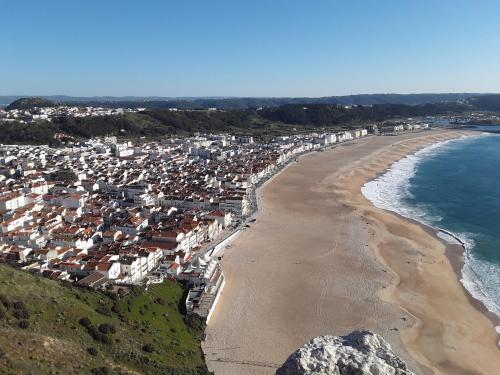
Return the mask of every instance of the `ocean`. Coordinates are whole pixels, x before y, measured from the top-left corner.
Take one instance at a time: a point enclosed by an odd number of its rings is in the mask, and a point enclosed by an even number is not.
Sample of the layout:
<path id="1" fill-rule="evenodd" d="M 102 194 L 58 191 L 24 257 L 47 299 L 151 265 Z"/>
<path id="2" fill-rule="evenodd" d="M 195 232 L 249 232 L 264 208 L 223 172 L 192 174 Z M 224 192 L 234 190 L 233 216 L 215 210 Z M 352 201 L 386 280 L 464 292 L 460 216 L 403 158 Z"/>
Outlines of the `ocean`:
<path id="1" fill-rule="evenodd" d="M 443 142 L 432 145 L 404 158 L 393 164 L 387 172 L 363 187 L 363 194 L 377 207 L 392 211 L 425 224 L 450 232 L 465 245 L 464 266 L 462 270 L 461 281 L 473 297 L 479 300 L 492 312 L 500 317 L 500 134 L 482 133 L 478 131 L 477 136 Z M 489 126 L 487 130 L 497 130 Z M 484 129 L 478 126 L 477 130 Z"/>

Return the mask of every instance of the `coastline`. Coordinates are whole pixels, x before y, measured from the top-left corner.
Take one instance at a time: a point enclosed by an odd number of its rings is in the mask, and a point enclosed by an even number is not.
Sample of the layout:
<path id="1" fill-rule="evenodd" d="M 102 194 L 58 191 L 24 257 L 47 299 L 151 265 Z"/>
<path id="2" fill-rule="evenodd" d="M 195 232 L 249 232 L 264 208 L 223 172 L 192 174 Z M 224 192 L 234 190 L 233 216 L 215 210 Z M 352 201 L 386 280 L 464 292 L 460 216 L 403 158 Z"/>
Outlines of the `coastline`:
<path id="1" fill-rule="evenodd" d="M 465 265 L 465 257 L 468 250 L 468 243 L 458 235 L 448 230 L 428 223 L 419 219 L 420 215 L 408 214 L 406 210 L 402 213 L 392 205 L 387 206 L 382 203 L 380 208 L 380 202 L 376 199 L 370 198 L 369 194 L 365 194 L 363 190 L 370 184 L 376 182 L 379 178 L 384 175 L 397 164 L 409 157 L 415 157 L 420 153 L 433 150 L 450 142 L 464 140 L 471 137 L 480 137 L 486 133 L 478 133 L 467 135 L 469 136 L 446 140 L 442 142 L 434 143 L 423 147 L 412 154 L 408 154 L 397 160 L 387 168 L 379 173 L 373 178 L 365 183 L 362 188 L 363 194 L 375 207 L 390 212 L 399 217 L 403 220 L 407 220 L 420 226 L 428 233 L 443 243 L 446 248 L 447 257 L 451 264 L 455 272 L 456 276 L 473 305 L 487 316 L 495 327 L 495 331 L 499 334 L 498 346 L 500 347 L 500 333 L 497 328 L 500 327 L 500 315 L 490 310 L 485 302 L 480 298 L 474 295 L 466 286 L 463 281 L 463 269 Z M 392 190 L 400 187 L 396 186 L 391 186 Z M 409 177 L 413 176 L 414 170 Z"/>
<path id="2" fill-rule="evenodd" d="M 393 246 L 382 242 L 374 244 L 378 258 L 394 273 L 395 279 L 390 287 L 380 293 L 381 297 L 390 303 L 396 304 L 411 313 L 417 323 L 400 334 L 406 348 L 415 359 L 424 367 L 424 371 L 433 373 L 468 374 L 473 373 L 488 374 L 493 373 L 498 368 L 500 351 L 497 345 L 498 337 L 495 329 L 500 318 L 490 311 L 482 302 L 474 298 L 461 282 L 461 272 L 464 262 L 465 245 L 456 235 L 440 228 L 433 227 L 395 212 L 376 207 L 365 197 L 358 197 L 357 208 L 366 208 L 363 198 L 372 206 L 374 214 L 383 216 L 392 215 L 397 218 L 394 223 L 391 218 L 385 221 L 387 230 L 403 247 L 412 233 L 413 244 L 421 245 L 426 243 L 414 229 L 416 227 L 432 238 L 429 250 L 439 242 L 443 248 L 433 252 L 417 249 L 414 258 L 417 270 L 406 281 L 400 275 L 408 271 Z M 429 302 L 429 293 L 425 293 L 419 302 L 415 296 L 416 284 L 412 279 L 426 274 L 427 277 L 437 276 L 431 266 L 439 261 L 444 264 L 448 262 L 454 278 L 455 291 L 459 296 L 453 300 L 462 299 L 462 303 L 466 302 L 474 309 L 469 311 L 471 319 L 462 324 L 469 327 L 469 332 L 462 331 L 463 337 L 452 328 L 444 328 L 446 324 L 457 324 L 454 320 L 447 321 L 443 315 L 431 316 L 437 312 L 439 306 L 428 309 L 422 307 Z M 418 146 L 409 152 L 405 152 L 397 156 L 380 171 L 364 182 L 366 183 L 385 173 L 392 164 L 431 145 Z M 466 344 L 482 342 L 482 350 L 475 348 L 475 354 L 471 356 L 466 347 L 459 351 L 456 343 L 462 343 L 468 335 L 472 340 Z M 483 336 L 480 340 L 477 334 L 466 335 L 473 330 L 472 325 L 481 318 L 486 318 L 488 322 L 482 319 Z M 390 224 L 399 225 L 398 221 L 406 222 L 406 233 L 398 232 L 398 229 L 390 229 Z M 461 245 L 451 244 L 439 236 L 440 231 L 454 238 Z M 412 292 L 414 299 L 402 295 L 401 291 Z M 437 329 L 443 330 L 440 338 L 433 333 Z M 412 284 L 407 291 L 401 284 L 405 283 Z M 481 359 L 481 352 L 486 349 L 489 353 Z M 440 285 L 430 282 L 431 289 Z M 442 281 L 444 278 L 442 274 L 436 281 Z M 442 293 L 443 303 L 447 297 Z M 412 263 L 406 258 L 406 264 Z M 489 325 L 490 332 L 485 331 Z M 442 312 L 451 309 L 440 309 Z M 445 256 L 439 260 L 440 254 Z M 423 260 L 430 257 L 432 260 Z M 462 351 L 462 356 L 457 354 Z M 476 314 L 474 310 L 482 315 Z M 428 327 L 432 324 L 433 328 Z"/>
<path id="3" fill-rule="evenodd" d="M 491 322 L 495 331 L 496 326 L 500 325 L 500 317 L 499 317 L 488 309 L 482 302 L 474 297 L 461 282 L 462 274 L 462 269 L 464 265 L 464 261 L 465 243 L 453 233 L 443 229 L 422 223 L 414 219 L 406 217 L 394 212 L 391 212 L 402 220 L 408 221 L 422 228 L 425 232 L 439 241 L 445 246 L 445 255 L 452 267 L 456 277 L 464 292 L 469 299 L 469 303 L 486 316 Z M 447 241 L 439 236 L 439 232 L 442 232 L 451 237 L 458 242 L 457 244 L 447 242 Z M 498 339 L 500 344 L 500 333 Z"/>
<path id="4" fill-rule="evenodd" d="M 428 299 L 428 295 L 407 280 L 407 275 L 415 276 L 424 269 L 439 267 L 445 274 L 446 284 L 464 307 L 481 334 L 473 337 L 481 348 L 491 346 L 480 362 L 496 365 L 493 355 L 498 355 L 494 340 L 494 326 L 484 313 L 464 289 L 452 265 L 453 261 L 445 256 L 450 248 L 423 226 L 376 208 L 361 193 L 361 186 L 384 171 L 395 161 L 425 146 L 464 133 L 449 131 L 433 131 L 428 133 L 391 137 L 379 137 L 352 143 L 364 156 L 358 159 L 349 146 L 303 156 L 297 166 L 287 166 L 286 173 L 280 173 L 262 187 L 263 209 L 255 225 L 237 239 L 223 261 L 228 281 L 225 293 L 207 329 L 207 340 L 203 345 L 209 367 L 218 374 L 270 374 L 291 352 L 314 336 L 325 334 L 343 334 L 354 329 L 368 328 L 382 334 L 417 373 L 471 373 L 471 362 L 477 359 L 475 355 L 464 355 L 463 348 L 450 342 L 450 330 L 456 333 L 456 322 L 447 328 L 441 318 L 441 326 L 430 332 L 425 329 L 429 321 L 435 324 L 436 316 L 426 311 L 419 311 L 405 298 L 416 293 Z M 409 245 L 408 236 L 398 233 L 402 228 L 424 238 L 429 251 L 422 255 L 415 251 L 392 257 L 394 248 Z M 309 246 L 293 235 L 303 227 L 313 232 L 314 245 Z M 303 195 L 289 183 L 298 183 L 308 177 L 312 186 L 299 186 Z M 295 216 L 298 226 L 282 224 L 299 213 L 305 211 L 304 218 Z M 321 198 L 325 200 L 323 206 L 308 200 L 308 193 Z M 423 265 L 417 257 L 433 258 L 433 263 Z M 297 197 L 303 197 L 305 205 L 294 201 Z M 275 277 L 269 274 L 278 266 Z M 411 238 L 420 247 L 419 238 Z M 304 256 L 304 248 L 311 252 Z M 284 283 L 276 285 L 277 279 Z"/>

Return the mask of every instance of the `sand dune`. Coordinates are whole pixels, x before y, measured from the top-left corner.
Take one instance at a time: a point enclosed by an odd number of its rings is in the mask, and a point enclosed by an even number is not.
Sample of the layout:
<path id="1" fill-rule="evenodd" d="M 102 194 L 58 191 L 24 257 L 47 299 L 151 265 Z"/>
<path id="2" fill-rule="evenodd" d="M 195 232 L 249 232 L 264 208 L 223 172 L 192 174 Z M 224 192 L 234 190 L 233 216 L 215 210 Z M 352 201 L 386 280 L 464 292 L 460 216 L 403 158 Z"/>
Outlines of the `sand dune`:
<path id="1" fill-rule="evenodd" d="M 254 224 L 238 237 L 226 254 L 223 263 L 226 279 L 226 287 L 207 330 L 207 338 L 203 346 L 209 366 L 217 375 L 252 374 L 272 374 L 290 353 L 313 337 L 322 334 L 343 335 L 355 329 L 370 329 L 384 336 L 417 373 L 479 374 L 494 374 L 500 367 L 500 350 L 495 346 L 496 338 L 493 324 L 470 299 L 459 282 L 451 263 L 445 256 L 446 248 L 428 229 L 387 212 L 375 208 L 360 194 L 363 184 L 385 170 L 393 162 L 427 144 L 459 136 L 459 132 L 432 132 L 392 137 L 372 137 L 338 147 L 331 151 L 307 155 L 291 166 L 262 189 L 262 211 Z"/>

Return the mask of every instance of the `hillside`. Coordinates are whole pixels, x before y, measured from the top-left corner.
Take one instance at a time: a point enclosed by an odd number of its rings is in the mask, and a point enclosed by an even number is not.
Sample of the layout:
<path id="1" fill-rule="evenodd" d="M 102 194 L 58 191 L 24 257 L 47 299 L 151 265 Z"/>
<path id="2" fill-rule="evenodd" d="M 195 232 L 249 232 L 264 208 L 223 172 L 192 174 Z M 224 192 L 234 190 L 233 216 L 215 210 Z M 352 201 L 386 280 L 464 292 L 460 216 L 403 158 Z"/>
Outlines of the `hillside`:
<path id="1" fill-rule="evenodd" d="M 147 293 L 137 289 L 120 299 L 94 291 L 82 289 L 43 278 L 14 269 L 6 265 L 0 265 L 0 374 L 116 374 L 207 374 L 200 347 L 200 340 L 204 326 L 199 319 L 187 318 L 178 310 L 182 303 L 183 289 L 179 284 L 167 282 L 150 288 Z"/>
<path id="2" fill-rule="evenodd" d="M 488 95 L 486 96 L 481 96 L 475 97 L 468 99 L 468 102 L 475 107 L 486 111 L 500 111 L 500 95 Z"/>
<path id="3" fill-rule="evenodd" d="M 50 100 L 44 98 L 36 97 L 31 98 L 21 98 L 14 101 L 7 106 L 6 110 L 20 109 L 18 110 L 30 109 L 36 107 L 52 107 L 56 105 L 56 103 Z"/>
<path id="4" fill-rule="evenodd" d="M 174 108 L 185 109 L 208 108 L 214 107 L 222 109 L 242 109 L 264 107 L 275 107 L 290 104 L 328 104 L 351 105 L 397 104 L 414 105 L 447 101 L 463 100 L 484 94 L 466 93 L 426 93 L 422 94 L 365 94 L 338 96 L 315 97 L 206 97 L 196 98 L 146 97 L 127 96 L 123 97 L 100 96 L 92 97 L 52 96 L 43 96 L 43 98 L 62 103 L 112 107 L 151 108 Z M 9 103 L 19 98 L 18 96 L 0 96 L 0 104 Z"/>
<path id="5" fill-rule="evenodd" d="M 164 109 L 172 108 L 185 109 L 216 108 L 228 110 L 267 107 L 277 107 L 292 104 L 311 104 L 356 105 L 396 104 L 413 105 L 432 103 L 437 103 L 447 101 L 451 102 L 481 95 L 482 94 L 454 93 L 444 93 L 442 94 L 371 94 L 349 95 L 344 96 L 312 97 L 247 97 L 225 98 L 112 98 L 80 98 L 75 102 L 87 105 L 95 106 Z M 74 102 L 70 99 L 68 103 Z"/>
<path id="6" fill-rule="evenodd" d="M 189 135 L 196 132 L 209 133 L 230 132 L 234 134 L 243 134 L 267 138 L 294 132 L 309 131 L 319 128 L 337 128 L 354 126 L 370 122 L 399 118 L 458 113 L 472 109 L 469 105 L 450 103 L 437 103 L 411 106 L 399 104 L 383 104 L 366 107 L 345 108 L 337 105 L 319 104 L 306 105 L 302 104 L 292 104 L 279 107 L 271 107 L 260 110 L 250 109 L 219 111 L 197 110 L 173 111 L 166 109 L 151 109 L 135 113 L 125 113 L 124 115 L 76 118 L 70 117 L 55 119 L 52 123 L 40 121 L 35 124 L 0 123 L 0 132 L 3 136 L 2 143 L 24 143 L 57 145 L 60 140 L 72 140 L 97 136 L 112 135 L 128 138 L 146 137 L 151 138 L 174 135 L 179 136 Z"/>

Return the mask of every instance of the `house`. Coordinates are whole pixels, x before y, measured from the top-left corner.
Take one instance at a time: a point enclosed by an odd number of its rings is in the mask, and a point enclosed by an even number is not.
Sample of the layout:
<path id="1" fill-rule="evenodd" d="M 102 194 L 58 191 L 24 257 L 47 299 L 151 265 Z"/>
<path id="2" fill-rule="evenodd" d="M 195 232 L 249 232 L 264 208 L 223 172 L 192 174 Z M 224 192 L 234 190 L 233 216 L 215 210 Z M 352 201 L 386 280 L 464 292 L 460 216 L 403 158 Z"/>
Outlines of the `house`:
<path id="1" fill-rule="evenodd" d="M 104 289 L 107 284 L 109 283 L 109 279 L 102 273 L 98 272 L 94 272 L 89 275 L 81 279 L 77 282 L 77 284 L 98 289 Z"/>
<path id="2" fill-rule="evenodd" d="M 120 272 L 124 280 L 123 281 L 132 283 L 137 280 L 142 276 L 141 269 L 141 260 L 137 257 L 128 256 L 124 256 L 119 259 L 120 267 Z"/>
<path id="3" fill-rule="evenodd" d="M 148 224 L 148 219 L 136 216 L 129 216 L 129 217 L 120 221 L 114 225 L 114 230 L 121 231 L 126 234 L 131 235 L 136 235 L 145 228 Z"/>
<path id="4" fill-rule="evenodd" d="M 25 199 L 25 195 L 21 193 L 10 193 L 12 194 L 8 194 L 1 196 L 0 197 L 0 211 L 7 211 L 14 210 L 18 208 L 23 207 L 26 203 Z"/>
<path id="5" fill-rule="evenodd" d="M 118 262 L 99 262 L 96 266 L 96 272 L 97 272 L 105 276 L 109 279 L 111 280 L 116 279 L 119 277 L 121 268 L 120 267 L 120 263 Z"/>
<path id="6" fill-rule="evenodd" d="M 209 214 L 204 217 L 206 218 L 215 220 L 224 228 L 231 226 L 232 216 L 231 212 L 227 211 L 228 212 L 221 210 L 214 210 L 209 213 Z"/>
<path id="7" fill-rule="evenodd" d="M 84 192 L 78 192 L 80 193 L 69 194 L 61 198 L 61 205 L 66 208 L 77 208 L 82 207 L 84 206 L 87 199 L 88 193 Z"/>
<path id="8" fill-rule="evenodd" d="M 11 261 L 15 261 L 23 263 L 27 261 L 29 255 L 32 251 L 31 248 L 15 245 L 5 246 L 0 247 L 0 253 L 2 257 L 6 259 Z"/>

